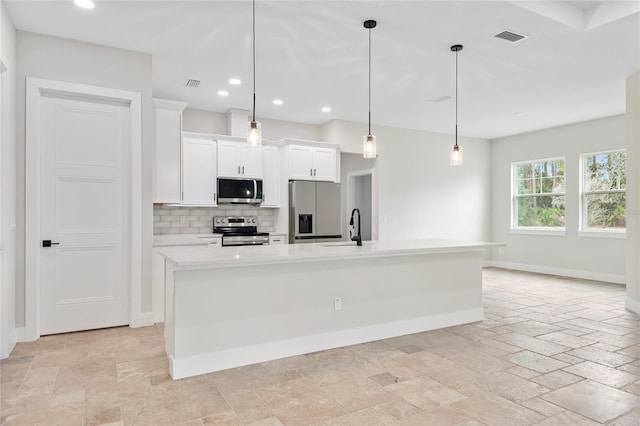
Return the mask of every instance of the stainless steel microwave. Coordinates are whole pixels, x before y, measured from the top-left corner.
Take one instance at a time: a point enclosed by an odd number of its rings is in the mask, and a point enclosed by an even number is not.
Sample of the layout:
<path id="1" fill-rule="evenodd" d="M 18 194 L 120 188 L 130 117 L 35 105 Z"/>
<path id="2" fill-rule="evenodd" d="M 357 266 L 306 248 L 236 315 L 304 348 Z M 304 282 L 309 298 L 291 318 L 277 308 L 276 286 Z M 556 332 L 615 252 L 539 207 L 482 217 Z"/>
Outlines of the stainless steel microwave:
<path id="1" fill-rule="evenodd" d="M 217 183 L 218 203 L 259 204 L 263 202 L 263 182 L 259 179 L 244 179 L 218 178 Z"/>

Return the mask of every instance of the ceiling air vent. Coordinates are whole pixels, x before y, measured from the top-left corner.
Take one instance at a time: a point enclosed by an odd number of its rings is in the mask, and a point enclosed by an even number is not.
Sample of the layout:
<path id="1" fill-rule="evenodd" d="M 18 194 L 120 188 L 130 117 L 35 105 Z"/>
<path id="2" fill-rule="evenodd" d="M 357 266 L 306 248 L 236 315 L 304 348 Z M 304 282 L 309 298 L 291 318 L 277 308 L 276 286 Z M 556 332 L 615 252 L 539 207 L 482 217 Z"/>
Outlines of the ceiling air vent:
<path id="1" fill-rule="evenodd" d="M 496 37 L 514 43 L 518 42 L 528 37 L 525 35 L 520 34 L 510 31 L 506 30 L 494 36 Z"/>
<path id="2" fill-rule="evenodd" d="M 196 88 L 200 85 L 201 81 L 199 80 L 192 79 L 188 79 L 186 83 L 186 87 L 191 87 Z"/>

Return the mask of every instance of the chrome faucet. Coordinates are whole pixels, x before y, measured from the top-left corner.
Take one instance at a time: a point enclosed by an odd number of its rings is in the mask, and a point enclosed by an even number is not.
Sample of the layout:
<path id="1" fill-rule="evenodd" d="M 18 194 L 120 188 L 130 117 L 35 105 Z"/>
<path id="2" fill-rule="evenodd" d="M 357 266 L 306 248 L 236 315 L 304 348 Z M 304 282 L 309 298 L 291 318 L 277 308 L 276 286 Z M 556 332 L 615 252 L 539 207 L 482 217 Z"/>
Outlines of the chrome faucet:
<path id="1" fill-rule="evenodd" d="M 353 236 L 352 234 L 352 230 L 349 231 L 351 239 L 351 241 L 355 241 L 357 242 L 357 246 L 362 246 L 361 225 L 361 216 L 360 212 L 358 208 L 354 208 L 351 214 L 351 218 L 349 224 L 350 226 L 354 226 L 354 218 L 356 211 L 358 214 L 357 223 L 358 221 L 357 235 Z"/>

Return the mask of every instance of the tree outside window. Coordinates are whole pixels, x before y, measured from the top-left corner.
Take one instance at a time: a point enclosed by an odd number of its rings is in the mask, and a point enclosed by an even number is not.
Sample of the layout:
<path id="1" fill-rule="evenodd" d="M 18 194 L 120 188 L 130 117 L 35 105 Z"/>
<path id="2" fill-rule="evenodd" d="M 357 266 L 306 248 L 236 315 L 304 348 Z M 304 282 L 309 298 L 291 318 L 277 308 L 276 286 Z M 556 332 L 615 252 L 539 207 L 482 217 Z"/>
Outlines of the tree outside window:
<path id="1" fill-rule="evenodd" d="M 514 180 L 513 208 L 514 212 L 514 223 L 516 228 L 565 228 L 565 158 L 552 158 L 554 159 L 538 160 L 512 164 Z"/>
<path id="2" fill-rule="evenodd" d="M 582 195 L 581 199 L 582 225 L 582 230 L 626 230 L 626 224 L 626 154 L 625 150 L 614 151 L 582 155 Z"/>

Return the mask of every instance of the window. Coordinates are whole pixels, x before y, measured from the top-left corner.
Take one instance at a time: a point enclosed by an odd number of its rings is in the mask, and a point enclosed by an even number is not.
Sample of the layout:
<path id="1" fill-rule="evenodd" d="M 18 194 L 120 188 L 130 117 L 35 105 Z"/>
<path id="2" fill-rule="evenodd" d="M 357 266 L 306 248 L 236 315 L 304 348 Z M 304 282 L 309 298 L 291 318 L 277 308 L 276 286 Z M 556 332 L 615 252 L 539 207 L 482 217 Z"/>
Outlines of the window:
<path id="1" fill-rule="evenodd" d="M 581 155 L 582 184 L 581 203 L 581 231 L 623 231 L 626 227 L 625 215 L 626 211 L 626 176 L 625 172 L 626 158 L 625 150 L 613 151 Z"/>
<path id="2" fill-rule="evenodd" d="M 513 229 L 535 229 L 564 230 L 565 224 L 565 158 L 552 158 L 554 159 L 538 160 L 512 164 L 513 188 Z"/>

